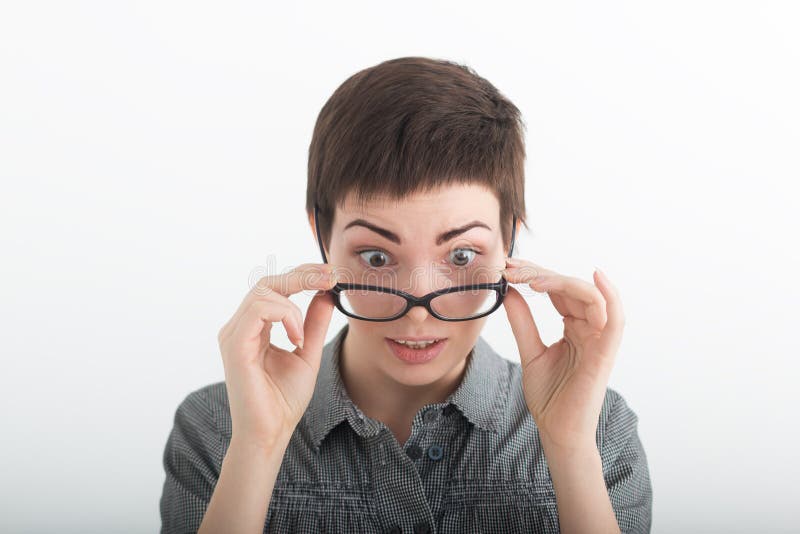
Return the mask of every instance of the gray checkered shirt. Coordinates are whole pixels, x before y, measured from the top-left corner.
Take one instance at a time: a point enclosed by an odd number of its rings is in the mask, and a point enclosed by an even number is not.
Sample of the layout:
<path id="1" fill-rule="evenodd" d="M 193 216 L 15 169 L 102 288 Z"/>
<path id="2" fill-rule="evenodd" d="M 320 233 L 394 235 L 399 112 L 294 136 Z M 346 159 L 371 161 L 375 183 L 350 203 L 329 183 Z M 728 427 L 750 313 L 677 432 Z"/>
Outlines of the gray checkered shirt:
<path id="1" fill-rule="evenodd" d="M 414 417 L 411 436 L 402 447 L 384 424 L 367 416 L 350 400 L 341 380 L 338 366 L 339 348 L 348 328 L 347 324 L 325 346 L 312 400 L 291 438 L 278 474 L 265 521 L 264 532 L 299 533 L 379 532 L 384 533 L 456 533 L 493 532 L 559 533 L 556 497 L 536 425 L 525 403 L 521 386 L 521 366 L 498 355 L 480 335 L 471 353 L 462 383 L 445 402 L 425 405 Z M 225 382 L 218 382 L 189 393 L 178 407 L 162 458 L 166 476 L 160 501 L 161 533 L 197 532 L 212 494 L 231 438 L 231 420 Z M 637 416 L 619 393 L 608 387 L 596 431 L 596 442 L 601 455 L 604 479 L 622 533 L 648 533 L 651 525 L 652 491 L 646 455 L 637 432 Z"/>

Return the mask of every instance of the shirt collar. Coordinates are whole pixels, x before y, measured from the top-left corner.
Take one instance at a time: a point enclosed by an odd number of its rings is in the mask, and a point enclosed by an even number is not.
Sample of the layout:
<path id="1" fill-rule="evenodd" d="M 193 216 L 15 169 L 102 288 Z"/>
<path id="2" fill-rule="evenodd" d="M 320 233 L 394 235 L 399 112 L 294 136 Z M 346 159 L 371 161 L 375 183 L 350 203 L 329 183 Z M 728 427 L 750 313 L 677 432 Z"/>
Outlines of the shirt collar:
<path id="1" fill-rule="evenodd" d="M 509 391 L 509 362 L 496 353 L 480 335 L 468 357 L 467 368 L 461 383 L 441 406 L 454 405 L 471 423 L 484 430 L 497 433 L 507 402 Z M 339 370 L 339 361 L 341 344 L 347 333 L 349 325 L 345 324 L 333 339 L 324 345 L 314 392 L 306 414 L 314 448 L 318 450 L 321 443 L 330 431 L 344 420 L 362 437 L 376 436 L 382 429 L 384 424 L 365 415 L 351 400 L 343 384 Z"/>

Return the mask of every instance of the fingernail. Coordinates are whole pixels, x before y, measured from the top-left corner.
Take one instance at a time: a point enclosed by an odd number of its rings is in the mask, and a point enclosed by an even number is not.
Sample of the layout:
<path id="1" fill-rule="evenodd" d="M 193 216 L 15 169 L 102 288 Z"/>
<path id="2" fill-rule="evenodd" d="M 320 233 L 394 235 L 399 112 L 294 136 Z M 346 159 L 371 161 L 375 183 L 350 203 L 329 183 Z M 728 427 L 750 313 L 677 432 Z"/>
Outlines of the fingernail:
<path id="1" fill-rule="evenodd" d="M 507 257 L 505 262 L 509 265 L 514 266 L 518 266 L 522 264 L 522 261 L 516 258 Z"/>
<path id="2" fill-rule="evenodd" d="M 303 349 L 303 346 L 304 340 L 305 339 L 301 338 L 297 340 L 296 345 L 301 349 Z"/>
<path id="3" fill-rule="evenodd" d="M 605 274 L 599 267 L 595 266 L 595 269 L 602 278 L 606 278 L 606 276 Z"/>

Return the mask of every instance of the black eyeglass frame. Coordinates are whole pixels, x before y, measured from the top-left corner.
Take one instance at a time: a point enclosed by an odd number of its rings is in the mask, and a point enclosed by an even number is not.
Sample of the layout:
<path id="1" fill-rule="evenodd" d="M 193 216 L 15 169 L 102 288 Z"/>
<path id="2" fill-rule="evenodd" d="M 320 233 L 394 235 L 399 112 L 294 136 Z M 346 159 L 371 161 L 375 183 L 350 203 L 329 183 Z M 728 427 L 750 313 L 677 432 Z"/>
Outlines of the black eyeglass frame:
<path id="1" fill-rule="evenodd" d="M 501 306 L 508 289 L 508 280 L 502 275 L 500 281 L 493 283 L 485 283 L 465 285 L 434 291 L 421 297 L 417 297 L 401 290 L 366 284 L 346 283 L 338 282 L 329 291 L 333 297 L 335 305 L 341 312 L 350 317 L 361 320 L 377 322 L 383 322 L 395 320 L 402 317 L 412 308 L 416 306 L 423 306 L 432 316 L 444 321 L 457 322 L 477 319 L 491 314 Z M 351 313 L 345 309 L 340 300 L 340 293 L 346 290 L 361 290 L 382 292 L 399 296 L 405 299 L 406 307 L 396 315 L 386 318 L 367 318 Z M 431 308 L 430 302 L 435 298 L 444 294 L 481 289 L 490 289 L 496 291 L 498 295 L 495 304 L 488 310 L 480 314 L 466 318 L 449 318 L 441 315 Z M 323 262 L 328 263 L 322 242 L 318 218 L 319 206 L 315 202 L 314 211 L 314 219 L 317 238 Z M 508 257 L 512 256 L 515 240 L 516 224 L 517 218 L 513 215 L 512 231 Z"/>

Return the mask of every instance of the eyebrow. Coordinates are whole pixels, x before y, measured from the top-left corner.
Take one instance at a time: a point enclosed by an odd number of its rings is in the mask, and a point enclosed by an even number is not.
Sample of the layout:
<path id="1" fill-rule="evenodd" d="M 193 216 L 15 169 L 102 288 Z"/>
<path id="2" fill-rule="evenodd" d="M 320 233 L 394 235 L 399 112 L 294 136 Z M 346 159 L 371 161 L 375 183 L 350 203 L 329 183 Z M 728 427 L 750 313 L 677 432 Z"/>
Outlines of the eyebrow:
<path id="1" fill-rule="evenodd" d="M 356 219 L 346 224 L 344 231 L 352 227 L 361 226 L 370 230 L 380 235 L 386 239 L 400 245 L 402 244 L 402 240 L 394 233 L 386 229 L 377 226 L 363 219 Z M 436 239 L 436 245 L 440 245 L 475 227 L 482 227 L 491 231 L 490 227 L 481 221 L 475 220 L 460 227 L 449 230 L 439 235 Z"/>

